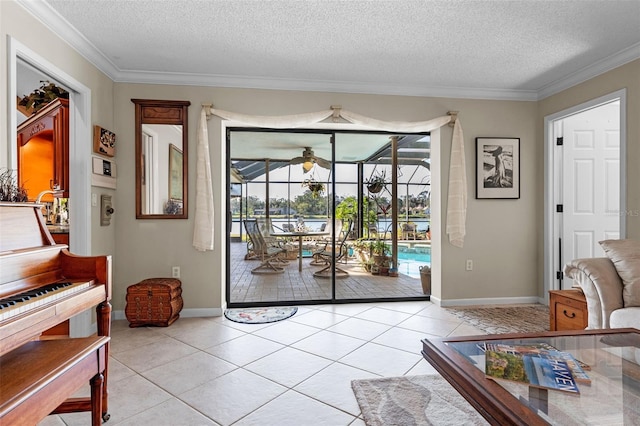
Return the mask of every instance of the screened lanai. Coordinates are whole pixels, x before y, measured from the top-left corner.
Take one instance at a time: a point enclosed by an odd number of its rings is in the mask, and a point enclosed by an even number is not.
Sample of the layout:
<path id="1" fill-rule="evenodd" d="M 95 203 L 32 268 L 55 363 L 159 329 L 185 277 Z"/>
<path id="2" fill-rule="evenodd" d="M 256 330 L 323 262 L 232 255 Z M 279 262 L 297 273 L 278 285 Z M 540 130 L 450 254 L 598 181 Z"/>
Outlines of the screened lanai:
<path id="1" fill-rule="evenodd" d="M 228 293 L 230 306 L 308 303 L 427 298 L 430 292 L 423 286 L 431 261 L 430 229 L 431 217 L 430 204 L 431 186 L 430 157 L 431 142 L 429 134 L 400 135 L 381 132 L 276 130 L 234 128 L 228 130 L 228 149 L 230 159 L 228 204 L 230 217 Z M 247 227 L 254 221 L 260 225 L 262 235 L 271 247 L 282 250 L 267 267 L 261 267 L 264 258 Z M 378 191 L 373 184 L 376 179 L 382 182 Z"/>

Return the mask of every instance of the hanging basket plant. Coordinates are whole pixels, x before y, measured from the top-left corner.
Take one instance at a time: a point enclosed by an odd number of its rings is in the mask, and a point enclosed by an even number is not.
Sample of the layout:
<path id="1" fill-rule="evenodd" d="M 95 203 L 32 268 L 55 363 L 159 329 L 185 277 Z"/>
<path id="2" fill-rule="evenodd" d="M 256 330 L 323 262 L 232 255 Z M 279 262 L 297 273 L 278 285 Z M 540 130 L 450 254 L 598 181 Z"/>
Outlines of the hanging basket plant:
<path id="1" fill-rule="evenodd" d="M 320 194 L 321 196 L 325 190 L 325 185 L 322 183 L 317 181 L 313 178 L 308 178 L 310 179 L 307 179 L 302 182 L 302 186 L 303 188 L 307 188 L 311 193 L 313 198 L 317 198 Z"/>
<path id="2" fill-rule="evenodd" d="M 366 181 L 367 189 L 370 193 L 378 193 L 382 191 L 387 184 L 386 175 L 386 171 L 382 170 L 371 176 L 369 180 Z"/>
<path id="3" fill-rule="evenodd" d="M 68 99 L 69 97 L 69 92 L 64 89 L 57 86 L 55 84 L 48 81 L 40 81 L 42 86 L 20 99 L 18 105 L 23 107 L 33 115 L 37 113 L 38 111 L 57 98 Z"/>

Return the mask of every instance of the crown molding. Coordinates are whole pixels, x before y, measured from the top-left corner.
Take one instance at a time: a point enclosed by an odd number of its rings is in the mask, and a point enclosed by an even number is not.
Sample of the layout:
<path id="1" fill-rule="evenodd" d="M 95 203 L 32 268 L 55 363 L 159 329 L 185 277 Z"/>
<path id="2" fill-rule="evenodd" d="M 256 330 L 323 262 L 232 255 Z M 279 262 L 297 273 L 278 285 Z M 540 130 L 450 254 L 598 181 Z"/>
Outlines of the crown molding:
<path id="1" fill-rule="evenodd" d="M 629 47 L 608 57 L 594 63 L 582 69 L 543 87 L 538 90 L 538 100 L 546 98 L 611 70 L 640 58 L 640 42 Z"/>
<path id="2" fill-rule="evenodd" d="M 438 97 L 472 99 L 535 101 L 537 97 L 536 91 L 525 91 L 446 87 L 401 86 L 370 83 L 359 83 L 355 82 L 267 78 L 203 74 L 156 72 L 120 71 L 115 81 L 125 83 L 135 83 L 202 86 L 236 88 L 276 90 L 327 92 L 365 94 L 429 97 Z"/>
<path id="3" fill-rule="evenodd" d="M 238 88 L 347 93 L 448 98 L 525 101 L 536 101 L 550 96 L 631 61 L 640 58 L 640 43 L 632 46 L 541 88 L 537 90 L 512 90 L 481 88 L 405 86 L 384 84 L 294 79 L 285 79 L 186 73 L 156 72 L 146 72 L 121 70 L 45 1 L 39 0 L 16 0 L 16 2 L 106 75 L 115 82 Z"/>
<path id="4" fill-rule="evenodd" d="M 82 34 L 54 9 L 47 2 L 40 0 L 15 0 L 17 3 L 60 38 L 74 49 L 83 57 L 114 81 L 119 71 L 117 67 Z"/>

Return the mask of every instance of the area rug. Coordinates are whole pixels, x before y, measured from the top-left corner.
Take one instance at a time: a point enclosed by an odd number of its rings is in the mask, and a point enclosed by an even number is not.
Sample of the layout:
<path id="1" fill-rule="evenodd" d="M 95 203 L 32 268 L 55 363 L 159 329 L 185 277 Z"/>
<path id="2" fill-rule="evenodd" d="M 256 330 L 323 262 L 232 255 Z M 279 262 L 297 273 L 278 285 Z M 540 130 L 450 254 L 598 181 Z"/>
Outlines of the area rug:
<path id="1" fill-rule="evenodd" d="M 489 334 L 518 333 L 529 333 L 540 332 L 549 330 L 549 310 L 547 306 L 543 305 L 522 305 L 520 306 L 496 307 L 466 307 L 446 308 L 448 312 L 462 319 L 469 324 Z"/>
<path id="2" fill-rule="evenodd" d="M 437 375 L 422 375 L 373 379 L 352 380 L 351 384 L 365 422 L 366 426 L 417 426 L 422 425 L 445 426 L 488 425 L 482 417 L 445 379 Z"/>
<path id="3" fill-rule="evenodd" d="M 225 310 L 224 314 L 226 318 L 234 322 L 252 324 L 258 324 L 276 322 L 289 318 L 297 312 L 298 307 L 269 307 L 267 308 L 247 308 L 229 309 Z"/>

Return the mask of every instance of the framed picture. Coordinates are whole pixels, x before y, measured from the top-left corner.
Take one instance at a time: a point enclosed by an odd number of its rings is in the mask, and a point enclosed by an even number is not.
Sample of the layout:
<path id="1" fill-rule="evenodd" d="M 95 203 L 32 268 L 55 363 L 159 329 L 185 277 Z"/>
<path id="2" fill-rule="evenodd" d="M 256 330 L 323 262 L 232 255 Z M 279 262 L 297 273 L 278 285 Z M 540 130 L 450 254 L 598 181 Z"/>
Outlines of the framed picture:
<path id="1" fill-rule="evenodd" d="M 169 144 L 169 198 L 175 201 L 183 201 L 183 152 L 176 146 L 172 144 Z"/>
<path id="2" fill-rule="evenodd" d="M 107 156 L 112 157 L 115 155 L 115 151 L 116 135 L 112 132 L 99 126 L 95 125 L 94 128 L 94 152 Z"/>
<path id="3" fill-rule="evenodd" d="M 520 199 L 520 138 L 493 138 L 477 137 L 476 142 L 476 199 Z"/>

